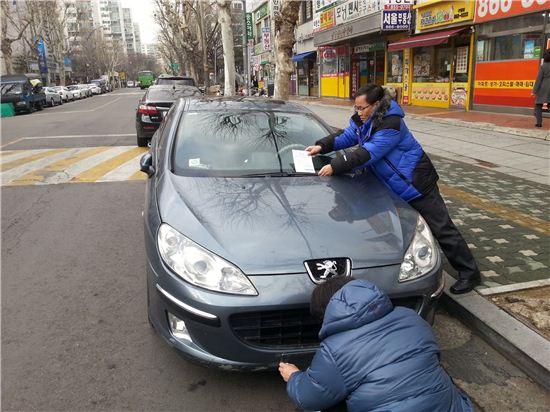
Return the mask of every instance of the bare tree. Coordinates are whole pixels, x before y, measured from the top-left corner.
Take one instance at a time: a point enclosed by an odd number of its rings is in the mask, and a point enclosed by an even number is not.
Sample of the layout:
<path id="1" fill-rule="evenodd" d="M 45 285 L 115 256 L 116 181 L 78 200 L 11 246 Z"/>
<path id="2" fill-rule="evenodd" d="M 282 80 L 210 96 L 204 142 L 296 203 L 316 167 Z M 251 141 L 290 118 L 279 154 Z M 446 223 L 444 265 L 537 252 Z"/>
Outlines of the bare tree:
<path id="1" fill-rule="evenodd" d="M 231 25 L 232 21 L 231 16 L 231 0 L 216 0 L 219 26 L 220 24 L 224 58 L 224 95 L 229 96 L 235 95 L 235 65 L 234 46 L 233 31 Z"/>
<path id="2" fill-rule="evenodd" d="M 13 43 L 21 40 L 30 22 L 29 20 L 21 20 L 17 14 L 13 9 L 13 5 L 10 5 L 11 1 L 2 0 L 1 5 L 2 17 L 0 21 L 1 27 L 1 43 L 0 48 L 4 61 L 6 74 L 12 74 L 12 65 L 13 61 L 12 54 L 12 45 Z M 15 34 L 10 36 L 9 32 L 11 27 Z"/>
<path id="3" fill-rule="evenodd" d="M 289 96 L 289 85 L 290 77 L 294 70 L 292 59 L 292 51 L 295 41 L 295 29 L 299 14 L 300 1 L 294 0 L 281 0 L 280 5 L 279 12 L 274 15 L 274 28 L 275 72 L 274 98 L 284 100 L 288 100 Z"/>

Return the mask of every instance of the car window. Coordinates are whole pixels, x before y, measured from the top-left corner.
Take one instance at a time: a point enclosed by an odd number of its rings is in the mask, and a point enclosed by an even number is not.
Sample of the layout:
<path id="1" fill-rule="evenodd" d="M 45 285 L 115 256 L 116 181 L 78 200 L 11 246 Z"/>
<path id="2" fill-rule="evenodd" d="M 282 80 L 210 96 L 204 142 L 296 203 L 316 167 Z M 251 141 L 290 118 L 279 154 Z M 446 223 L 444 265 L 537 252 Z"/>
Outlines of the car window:
<path id="1" fill-rule="evenodd" d="M 22 93 L 22 84 L 20 83 L 5 83 L 1 85 L 0 93 L 3 95 L 8 94 Z"/>
<path id="2" fill-rule="evenodd" d="M 180 85 L 195 86 L 195 83 L 193 79 L 178 79 L 162 78 L 158 78 L 156 84 L 159 85 Z"/>
<path id="3" fill-rule="evenodd" d="M 312 115 L 305 113 L 297 113 L 262 111 L 234 111 L 230 112 L 187 112 L 182 116 L 172 154 L 174 172 L 179 175 L 208 176 L 241 176 L 255 174 L 284 172 L 291 173 L 295 171 L 292 150 L 303 150 L 328 134 L 329 130 Z M 317 170 L 330 161 L 329 156 L 316 156 L 313 163 Z"/>
<path id="4" fill-rule="evenodd" d="M 198 88 L 190 87 L 185 88 L 155 88 L 149 89 L 146 96 L 146 100 L 154 102 L 171 101 L 175 100 L 179 98 L 188 97 L 199 96 L 203 94 Z"/>

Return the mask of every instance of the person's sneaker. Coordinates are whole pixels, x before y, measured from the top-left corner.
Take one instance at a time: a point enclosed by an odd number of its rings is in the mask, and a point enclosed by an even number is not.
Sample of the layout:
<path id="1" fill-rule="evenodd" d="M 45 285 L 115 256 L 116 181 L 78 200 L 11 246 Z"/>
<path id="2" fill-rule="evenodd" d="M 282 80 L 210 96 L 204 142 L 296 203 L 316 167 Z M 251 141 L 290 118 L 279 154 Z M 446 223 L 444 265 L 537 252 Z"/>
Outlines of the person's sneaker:
<path id="1" fill-rule="evenodd" d="M 451 293 L 456 294 L 463 294 L 468 292 L 472 290 L 482 282 L 479 276 L 468 279 L 458 279 L 450 288 Z"/>
<path id="2" fill-rule="evenodd" d="M 535 124 L 535 127 L 542 127 L 542 124 Z"/>

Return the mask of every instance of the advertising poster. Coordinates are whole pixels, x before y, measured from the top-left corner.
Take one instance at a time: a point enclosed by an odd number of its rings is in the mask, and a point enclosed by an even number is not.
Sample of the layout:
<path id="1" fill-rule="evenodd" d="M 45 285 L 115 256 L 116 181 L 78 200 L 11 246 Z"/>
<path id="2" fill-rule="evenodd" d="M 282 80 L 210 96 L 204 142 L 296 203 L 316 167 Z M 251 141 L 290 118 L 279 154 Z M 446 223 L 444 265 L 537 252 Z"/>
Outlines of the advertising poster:
<path id="1" fill-rule="evenodd" d="M 468 92 L 467 83 L 453 83 L 452 87 L 451 98 L 451 107 L 466 109 L 467 99 L 467 94 Z"/>
<path id="2" fill-rule="evenodd" d="M 409 104 L 409 93 L 410 95 L 409 85 L 410 77 L 409 79 L 410 67 L 410 58 L 411 50 L 406 48 L 403 52 L 403 87 L 402 91 L 403 97 L 403 104 Z"/>
<path id="3" fill-rule="evenodd" d="M 38 38 L 37 43 L 38 61 L 40 73 L 47 73 L 48 71 L 46 55 L 46 52 L 44 42 L 42 38 Z"/>
<path id="4" fill-rule="evenodd" d="M 450 87 L 449 83 L 413 83 L 412 90 L 412 100 L 415 105 L 424 106 L 447 108 L 449 107 L 450 97 Z"/>
<path id="5" fill-rule="evenodd" d="M 270 40 L 270 34 L 271 36 L 270 28 L 268 27 L 263 27 L 262 30 L 262 39 L 263 49 L 264 51 L 269 50 L 271 49 Z"/>
<path id="6" fill-rule="evenodd" d="M 533 59 L 535 56 L 535 41 L 533 40 L 525 40 L 524 45 L 524 59 Z"/>
<path id="7" fill-rule="evenodd" d="M 381 26 L 382 30 L 410 30 L 411 26 L 411 11 L 413 4 L 413 0 L 387 0 L 384 4 L 381 16 L 382 20 Z"/>

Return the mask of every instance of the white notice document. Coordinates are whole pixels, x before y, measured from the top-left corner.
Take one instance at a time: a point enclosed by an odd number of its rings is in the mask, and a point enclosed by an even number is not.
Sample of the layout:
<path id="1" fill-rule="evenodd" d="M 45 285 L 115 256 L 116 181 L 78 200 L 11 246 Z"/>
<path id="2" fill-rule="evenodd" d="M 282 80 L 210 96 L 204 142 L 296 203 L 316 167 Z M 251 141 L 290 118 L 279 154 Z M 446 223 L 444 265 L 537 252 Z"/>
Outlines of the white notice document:
<path id="1" fill-rule="evenodd" d="M 301 173 L 316 173 L 313 165 L 312 157 L 304 150 L 292 150 L 292 153 L 295 166 L 295 171 Z"/>

